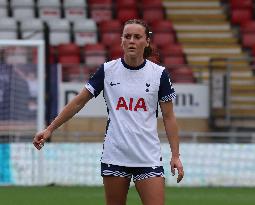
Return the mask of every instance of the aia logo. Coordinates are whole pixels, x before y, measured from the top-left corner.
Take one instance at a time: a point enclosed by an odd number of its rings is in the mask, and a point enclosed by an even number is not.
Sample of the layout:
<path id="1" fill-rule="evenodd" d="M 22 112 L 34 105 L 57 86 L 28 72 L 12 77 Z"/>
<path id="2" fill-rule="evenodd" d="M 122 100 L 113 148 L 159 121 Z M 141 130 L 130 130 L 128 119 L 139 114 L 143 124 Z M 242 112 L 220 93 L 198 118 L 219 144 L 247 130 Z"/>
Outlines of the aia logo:
<path id="1" fill-rule="evenodd" d="M 142 98 L 140 98 L 136 101 L 135 102 L 133 98 L 130 98 L 127 100 L 126 101 L 124 97 L 120 97 L 118 100 L 117 107 L 116 105 L 116 110 L 124 109 L 127 110 L 133 111 L 137 111 L 143 109 L 141 110 L 147 111 L 147 106 L 146 108 L 145 100 Z"/>

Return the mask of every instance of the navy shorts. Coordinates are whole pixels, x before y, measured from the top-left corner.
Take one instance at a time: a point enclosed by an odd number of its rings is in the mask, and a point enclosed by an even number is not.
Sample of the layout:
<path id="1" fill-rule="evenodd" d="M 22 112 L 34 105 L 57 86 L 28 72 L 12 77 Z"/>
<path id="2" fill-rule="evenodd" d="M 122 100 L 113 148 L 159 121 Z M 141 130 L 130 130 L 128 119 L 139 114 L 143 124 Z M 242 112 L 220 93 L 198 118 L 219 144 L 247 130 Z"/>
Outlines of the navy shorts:
<path id="1" fill-rule="evenodd" d="M 101 163 L 101 176 L 103 177 L 108 176 L 112 176 L 123 177 L 131 179 L 133 176 L 133 182 L 136 182 L 134 181 L 145 179 L 153 177 L 165 177 L 164 174 L 164 170 L 163 166 L 147 167 L 128 167 L 115 165 L 109 164 Z"/>

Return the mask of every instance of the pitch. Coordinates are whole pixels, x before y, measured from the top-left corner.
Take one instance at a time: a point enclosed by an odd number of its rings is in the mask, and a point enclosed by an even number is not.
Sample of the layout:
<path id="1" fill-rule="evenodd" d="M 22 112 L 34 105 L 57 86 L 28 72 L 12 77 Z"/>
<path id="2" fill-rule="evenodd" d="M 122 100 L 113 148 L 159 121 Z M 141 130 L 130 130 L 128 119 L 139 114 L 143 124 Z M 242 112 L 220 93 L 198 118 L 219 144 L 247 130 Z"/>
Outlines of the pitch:
<path id="1" fill-rule="evenodd" d="M 5 187 L 0 187 L 0 203 L 6 205 L 30 205 L 34 204 L 39 205 L 54 205 L 58 204 L 63 205 L 103 205 L 104 204 L 104 192 L 103 187 L 86 187 L 82 186 L 72 187 L 55 186 L 43 187 L 22 187 L 9 186 Z M 217 205 L 253 205 L 255 200 L 255 188 L 176 188 L 168 187 L 166 190 L 166 205 L 172 204 L 185 205 Z M 127 205 L 142 205 L 134 187 L 132 187 L 129 192 Z"/>

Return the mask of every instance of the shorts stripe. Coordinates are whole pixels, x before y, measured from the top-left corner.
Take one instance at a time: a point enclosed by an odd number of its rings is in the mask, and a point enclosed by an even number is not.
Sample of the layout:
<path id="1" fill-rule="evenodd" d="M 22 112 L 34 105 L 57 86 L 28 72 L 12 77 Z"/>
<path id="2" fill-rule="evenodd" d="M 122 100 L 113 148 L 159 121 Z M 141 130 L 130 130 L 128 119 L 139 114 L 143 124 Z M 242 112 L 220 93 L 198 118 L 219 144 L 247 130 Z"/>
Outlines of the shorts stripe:
<path id="1" fill-rule="evenodd" d="M 153 177 L 165 177 L 163 172 L 157 173 L 159 172 L 149 172 L 151 173 L 147 173 L 134 176 L 133 179 L 134 182 L 138 180 L 141 180 Z"/>
<path id="2" fill-rule="evenodd" d="M 104 170 L 102 173 L 103 176 L 115 176 L 124 177 L 131 178 L 132 176 L 132 174 L 129 174 L 125 172 L 115 171 L 108 170 Z"/>

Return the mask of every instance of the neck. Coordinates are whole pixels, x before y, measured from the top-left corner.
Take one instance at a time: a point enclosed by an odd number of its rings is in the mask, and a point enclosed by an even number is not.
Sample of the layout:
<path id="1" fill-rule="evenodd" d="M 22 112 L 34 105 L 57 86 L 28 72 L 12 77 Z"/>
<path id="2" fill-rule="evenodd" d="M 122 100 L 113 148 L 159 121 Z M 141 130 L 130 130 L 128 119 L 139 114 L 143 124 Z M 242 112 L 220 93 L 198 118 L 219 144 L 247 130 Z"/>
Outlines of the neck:
<path id="1" fill-rule="evenodd" d="M 130 57 L 124 56 L 124 59 L 125 63 L 132 67 L 137 67 L 141 65 L 144 61 L 144 58 L 142 57 Z"/>

